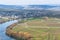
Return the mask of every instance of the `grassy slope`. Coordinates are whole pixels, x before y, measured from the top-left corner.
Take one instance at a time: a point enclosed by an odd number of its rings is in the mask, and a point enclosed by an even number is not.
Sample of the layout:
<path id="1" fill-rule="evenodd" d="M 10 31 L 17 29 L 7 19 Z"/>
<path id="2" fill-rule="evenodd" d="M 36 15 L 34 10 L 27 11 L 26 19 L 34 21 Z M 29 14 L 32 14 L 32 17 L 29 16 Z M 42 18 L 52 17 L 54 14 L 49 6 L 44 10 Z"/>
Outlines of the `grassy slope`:
<path id="1" fill-rule="evenodd" d="M 43 20 L 43 19 L 31 19 L 31 20 L 30 19 L 23 23 L 20 23 L 13 28 L 14 31 L 22 31 L 22 32 L 29 32 L 30 34 L 32 34 L 33 38 L 32 38 L 33 40 L 60 40 L 60 28 L 52 28 L 52 27 L 59 27 L 60 26 L 60 23 L 59 23 L 60 22 L 60 19 L 56 20 L 56 19 L 51 18 L 47 20 Z M 53 24 L 51 24 L 52 22 Z M 42 27 L 44 27 L 42 28 Z M 59 25 L 58 24 L 59 24 Z M 57 25 L 57 26 L 56 26 Z M 48 28 L 49 27 L 49 28 Z"/>

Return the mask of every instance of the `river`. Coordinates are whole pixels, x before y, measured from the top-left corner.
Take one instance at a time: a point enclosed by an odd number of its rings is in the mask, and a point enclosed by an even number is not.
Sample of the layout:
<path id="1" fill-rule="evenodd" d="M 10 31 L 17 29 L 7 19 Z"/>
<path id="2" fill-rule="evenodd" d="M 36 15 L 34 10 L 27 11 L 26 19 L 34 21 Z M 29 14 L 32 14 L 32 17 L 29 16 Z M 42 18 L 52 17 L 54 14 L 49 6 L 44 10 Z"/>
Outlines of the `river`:
<path id="1" fill-rule="evenodd" d="M 14 39 L 9 37 L 5 34 L 6 30 L 7 27 L 19 21 L 15 20 L 13 21 L 9 21 L 2 24 L 0 24 L 0 40 L 14 40 Z"/>

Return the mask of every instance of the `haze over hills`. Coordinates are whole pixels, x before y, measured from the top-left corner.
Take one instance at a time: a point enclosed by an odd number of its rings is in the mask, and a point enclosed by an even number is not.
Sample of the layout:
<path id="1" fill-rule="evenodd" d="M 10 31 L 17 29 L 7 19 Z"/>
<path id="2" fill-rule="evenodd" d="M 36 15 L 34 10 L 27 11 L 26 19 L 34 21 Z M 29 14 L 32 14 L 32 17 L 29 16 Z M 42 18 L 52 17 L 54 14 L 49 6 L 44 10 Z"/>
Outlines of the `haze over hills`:
<path id="1" fill-rule="evenodd" d="M 25 9 L 48 9 L 55 8 L 59 7 L 60 9 L 60 6 L 52 5 L 28 5 L 24 6 L 20 5 L 4 5 L 0 4 L 0 9 L 4 9 L 8 10 L 9 8 L 9 10 L 13 9 L 11 10 L 16 9 L 20 9 L 18 10 Z"/>
<path id="2" fill-rule="evenodd" d="M 20 5 L 21 6 L 17 5 L 0 5 L 0 16 L 8 16 L 13 17 L 11 16 L 15 17 L 16 16 L 20 18 L 25 18 L 36 17 L 34 18 L 38 17 L 36 18 L 41 17 L 46 17 L 44 16 L 51 17 L 56 17 L 60 18 L 60 6 L 52 5 L 28 5 L 24 6 Z"/>
<path id="3" fill-rule="evenodd" d="M 8 10 L 6 11 L 11 10 L 22 9 L 23 7 L 23 6 L 11 5 L 4 5 L 0 4 L 0 9 L 3 10 Z"/>
<path id="4" fill-rule="evenodd" d="M 54 5 L 28 5 L 29 7 L 34 8 L 45 8 L 43 9 L 49 8 L 58 7 Z"/>

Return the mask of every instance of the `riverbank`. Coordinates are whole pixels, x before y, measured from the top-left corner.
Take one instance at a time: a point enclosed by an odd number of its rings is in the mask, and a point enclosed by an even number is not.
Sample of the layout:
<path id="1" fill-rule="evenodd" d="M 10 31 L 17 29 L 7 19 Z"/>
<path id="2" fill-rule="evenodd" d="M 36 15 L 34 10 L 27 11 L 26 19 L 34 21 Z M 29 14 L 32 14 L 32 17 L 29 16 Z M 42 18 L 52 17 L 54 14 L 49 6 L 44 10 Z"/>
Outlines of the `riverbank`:
<path id="1" fill-rule="evenodd" d="M 4 23 L 0 24 L 0 39 L 3 40 L 15 40 L 15 39 L 7 36 L 6 33 L 6 28 L 11 25 L 18 22 L 18 20 L 12 20 L 8 21 Z"/>
<path id="2" fill-rule="evenodd" d="M 4 23 L 10 20 L 8 19 L 6 19 L 0 18 L 0 24 Z"/>
<path id="3" fill-rule="evenodd" d="M 6 21 L 0 21 L 0 24 L 4 23 Z"/>
<path id="4" fill-rule="evenodd" d="M 14 25 L 15 26 L 19 23 L 15 23 L 11 25 L 6 28 L 6 34 L 10 37 L 12 37 L 16 39 L 25 40 L 30 40 L 32 38 L 31 34 L 27 32 L 23 32 L 19 31 L 17 32 L 12 30 L 13 27 L 14 29 Z"/>

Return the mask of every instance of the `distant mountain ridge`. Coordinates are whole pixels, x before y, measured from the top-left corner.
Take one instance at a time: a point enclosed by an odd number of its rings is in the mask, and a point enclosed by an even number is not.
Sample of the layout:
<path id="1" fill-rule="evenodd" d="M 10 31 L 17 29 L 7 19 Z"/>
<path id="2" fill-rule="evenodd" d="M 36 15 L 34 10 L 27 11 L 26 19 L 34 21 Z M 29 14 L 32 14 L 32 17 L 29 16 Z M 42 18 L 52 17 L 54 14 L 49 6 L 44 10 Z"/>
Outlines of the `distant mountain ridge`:
<path id="1" fill-rule="evenodd" d="M 28 5 L 24 6 L 20 5 L 4 5 L 0 4 L 0 11 L 1 9 L 4 10 L 8 10 L 6 11 L 11 10 L 21 10 L 25 8 L 26 9 L 35 9 L 33 10 L 41 8 L 40 9 L 42 8 L 43 9 L 48 9 L 52 10 L 49 8 L 54 8 L 54 9 L 58 7 L 60 8 L 60 6 L 52 5 Z"/>
<path id="2" fill-rule="evenodd" d="M 51 8 L 56 7 L 58 6 L 50 5 L 28 5 L 32 8 L 35 8 L 33 7 L 40 8 Z"/>
<path id="3" fill-rule="evenodd" d="M 12 5 L 4 5 L 0 4 L 0 8 L 7 9 L 22 9 L 23 7 L 22 6 Z"/>
<path id="4" fill-rule="evenodd" d="M 28 9 L 35 9 L 33 10 L 38 9 L 43 9 L 46 10 L 44 9 L 51 10 L 59 10 L 60 8 L 60 6 L 58 5 L 29 5 L 23 8 Z"/>

